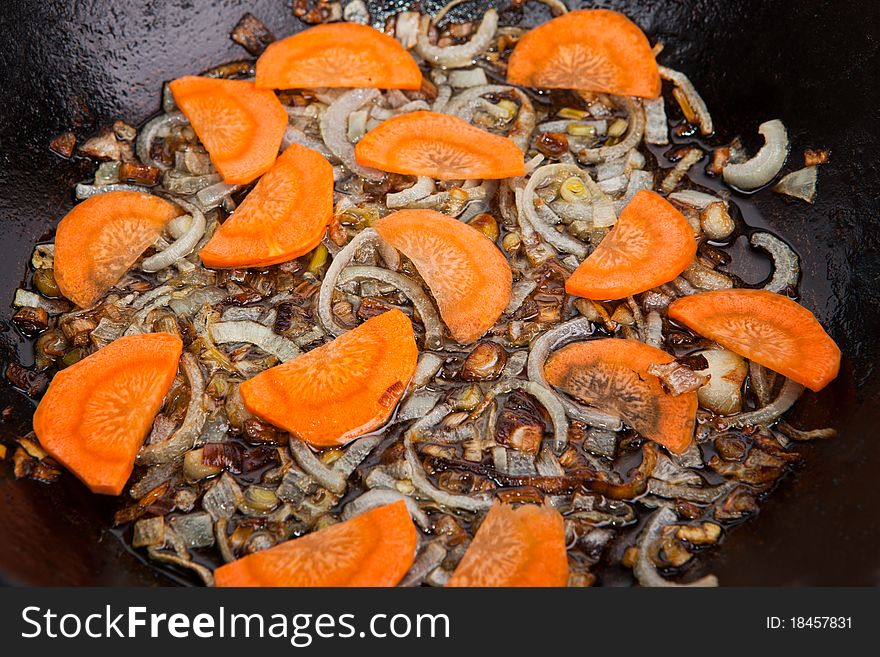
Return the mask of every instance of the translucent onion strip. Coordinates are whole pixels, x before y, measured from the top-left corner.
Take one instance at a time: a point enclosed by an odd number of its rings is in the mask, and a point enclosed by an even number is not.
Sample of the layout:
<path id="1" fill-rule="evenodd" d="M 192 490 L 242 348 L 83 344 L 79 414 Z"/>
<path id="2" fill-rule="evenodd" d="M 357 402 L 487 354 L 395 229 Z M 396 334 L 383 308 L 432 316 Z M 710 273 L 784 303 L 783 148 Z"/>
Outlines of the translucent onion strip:
<path id="1" fill-rule="evenodd" d="M 769 253 L 773 260 L 773 273 L 771 278 L 763 288 L 769 291 L 779 293 L 796 287 L 800 273 L 798 256 L 787 244 L 772 234 L 763 231 L 753 233 L 749 240 L 752 245 Z"/>
<path id="2" fill-rule="evenodd" d="M 358 164 L 355 158 L 354 145 L 348 140 L 348 129 L 349 115 L 356 110 L 380 97 L 380 91 L 376 89 L 352 89 L 343 94 L 328 107 L 321 118 L 320 125 L 321 134 L 325 144 L 330 150 L 350 171 L 363 178 L 370 180 L 378 180 L 384 177 L 383 172 Z"/>
<path id="3" fill-rule="evenodd" d="M 371 279 L 392 285 L 406 296 L 411 301 L 419 316 L 425 328 L 424 348 L 429 349 L 437 349 L 442 345 L 443 327 L 441 320 L 430 299 L 420 286 L 412 280 L 401 274 L 377 267 L 361 266 L 350 266 L 342 271 L 338 278 L 339 285 L 350 281 Z"/>
<path id="4" fill-rule="evenodd" d="M 268 327 L 251 320 L 240 320 L 212 323 L 210 330 L 214 342 L 219 344 L 236 343 L 247 343 L 255 345 L 267 353 L 276 356 L 282 363 L 291 360 L 303 352 L 290 340 L 275 333 Z"/>
<path id="5" fill-rule="evenodd" d="M 487 50 L 495 36 L 498 24 L 498 14 L 496 10 L 491 8 L 486 11 L 479 27 L 467 43 L 452 46 L 442 47 L 430 43 L 427 34 L 428 21 L 424 21 L 422 28 L 419 33 L 415 49 L 418 54 L 432 65 L 447 68 L 459 68 L 471 66 L 480 54 Z"/>
<path id="6" fill-rule="evenodd" d="M 195 205 L 179 199 L 174 199 L 174 202 L 188 212 L 191 217 L 187 230 L 165 249 L 144 260 L 140 268 L 146 272 L 156 272 L 170 266 L 189 255 L 197 246 L 205 233 L 206 225 L 206 217 Z"/>

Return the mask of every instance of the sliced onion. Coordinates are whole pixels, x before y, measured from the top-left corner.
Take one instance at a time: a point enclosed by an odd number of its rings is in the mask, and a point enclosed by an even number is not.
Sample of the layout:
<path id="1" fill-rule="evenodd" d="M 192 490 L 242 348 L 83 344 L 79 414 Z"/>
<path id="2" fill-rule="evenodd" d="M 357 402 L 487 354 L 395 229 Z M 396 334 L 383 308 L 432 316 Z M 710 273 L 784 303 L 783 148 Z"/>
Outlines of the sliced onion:
<path id="1" fill-rule="evenodd" d="M 752 246 L 762 249 L 770 254 L 773 260 L 773 274 L 769 282 L 763 288 L 772 292 L 779 293 L 796 287 L 800 273 L 798 256 L 786 243 L 770 233 L 761 231 L 753 233 L 749 240 Z"/>
<path id="2" fill-rule="evenodd" d="M 304 131 L 293 125 L 288 125 L 281 142 L 281 150 L 284 151 L 292 144 L 297 144 L 316 151 L 320 153 L 326 158 L 330 160 L 336 160 L 332 151 L 320 140 L 307 135 Z"/>
<path id="3" fill-rule="evenodd" d="M 536 124 L 536 116 L 533 104 L 527 95 L 520 89 L 506 85 L 488 84 L 469 88 L 455 96 L 446 105 L 443 112 L 457 116 L 468 122 L 472 122 L 477 109 L 490 110 L 496 107 L 489 102 L 488 106 L 483 96 L 490 94 L 512 93 L 517 96 L 520 105 L 518 114 L 508 132 L 508 136 L 521 150 L 526 151 Z"/>
<path id="4" fill-rule="evenodd" d="M 362 437 L 351 443 L 346 449 L 343 455 L 333 463 L 332 470 L 337 472 L 348 478 L 361 463 L 384 439 L 384 435 L 379 433 Z"/>
<path id="5" fill-rule="evenodd" d="M 406 422 L 421 417 L 434 408 L 442 396 L 441 392 L 426 390 L 421 390 L 414 393 L 405 400 L 400 406 L 395 417 L 395 422 Z"/>
<path id="6" fill-rule="evenodd" d="M 417 38 L 415 49 L 417 53 L 432 65 L 447 68 L 459 68 L 471 66 L 480 54 L 487 50 L 494 38 L 498 24 L 498 15 L 495 9 L 490 8 L 486 11 L 479 27 L 467 43 L 445 47 L 441 47 L 431 44 L 427 36 L 427 22 L 424 23 Z"/>
<path id="7" fill-rule="evenodd" d="M 713 575 L 709 575 L 687 584 L 678 584 L 664 578 L 660 575 L 652 561 L 651 555 L 654 545 L 661 537 L 662 530 L 667 526 L 673 524 L 678 520 L 674 511 L 668 507 L 664 506 L 656 510 L 648 520 L 637 543 L 638 555 L 634 569 L 634 573 L 641 586 L 650 587 L 714 587 L 718 585 L 718 579 Z"/>
<path id="8" fill-rule="evenodd" d="M 422 352 L 419 357 L 412 381 L 413 388 L 418 388 L 426 385 L 436 374 L 444 362 L 443 358 L 436 354 L 426 352 Z"/>
<path id="9" fill-rule="evenodd" d="M 769 183 L 779 173 L 786 161 L 789 149 L 789 141 L 787 131 L 783 123 L 777 119 L 760 124 L 758 131 L 764 138 L 765 142 L 756 155 L 745 162 L 734 164 L 729 163 L 724 167 L 722 172 L 723 178 L 728 184 L 746 191 L 757 189 Z"/>
<path id="10" fill-rule="evenodd" d="M 695 147 L 687 149 L 687 150 L 665 177 L 660 186 L 660 191 L 664 194 L 668 194 L 674 191 L 677 186 L 693 166 L 702 159 L 704 155 L 703 151 Z"/>
<path id="11" fill-rule="evenodd" d="M 441 320 L 430 299 L 421 287 L 412 280 L 401 274 L 377 267 L 361 266 L 350 266 L 342 271 L 337 279 L 340 285 L 353 280 L 361 280 L 368 279 L 380 281 L 393 286 L 409 298 L 419 315 L 425 329 L 424 348 L 429 349 L 437 349 L 442 345 L 443 327 Z"/>
<path id="12" fill-rule="evenodd" d="M 590 321 L 585 318 L 578 318 L 564 323 L 544 333 L 533 344 L 528 359 L 527 371 L 529 380 L 534 382 L 543 387 L 550 389 L 544 374 L 544 365 L 551 352 L 571 342 L 590 338 L 593 334 L 593 329 Z M 569 415 L 583 422 L 592 426 L 617 432 L 623 426 L 620 418 L 580 404 L 560 395 L 556 395 L 558 400 L 562 403 Z"/>
<path id="13" fill-rule="evenodd" d="M 405 457 L 408 468 L 408 473 L 415 488 L 425 496 L 441 504 L 453 509 L 460 509 L 474 512 L 488 510 L 492 505 L 492 500 L 484 495 L 471 496 L 450 494 L 435 487 L 430 481 L 425 473 L 416 453 L 413 443 L 414 439 L 420 438 L 428 429 L 435 425 L 453 409 L 448 404 L 440 404 L 416 423 L 405 433 L 403 442 L 405 451 Z"/>
<path id="14" fill-rule="evenodd" d="M 188 125 L 189 121 L 183 113 L 178 111 L 163 114 L 150 120 L 141 128 L 136 141 L 136 153 L 141 163 L 163 170 L 168 170 L 169 166 L 152 158 L 150 154 L 153 140 L 158 136 L 161 131 L 166 131 L 172 127 Z"/>
<path id="15" fill-rule="evenodd" d="M 149 188 L 132 184 L 110 184 L 100 186 L 78 183 L 75 188 L 75 196 L 77 200 L 83 200 L 106 193 L 122 191 L 133 192 L 150 193 Z"/>
<path id="16" fill-rule="evenodd" d="M 380 91 L 376 89 L 352 89 L 343 94 L 329 106 L 322 116 L 320 123 L 321 134 L 324 142 L 333 154 L 351 171 L 360 177 L 372 180 L 381 180 L 385 174 L 380 171 L 359 165 L 355 159 L 354 146 L 348 139 L 348 127 L 349 115 L 366 104 L 372 102 L 380 96 Z"/>
<path id="17" fill-rule="evenodd" d="M 564 450 L 568 443 L 568 422 L 565 408 L 556 394 L 550 390 L 546 384 L 541 384 L 534 381 L 526 381 L 518 379 L 501 380 L 493 389 L 491 395 L 496 396 L 517 390 L 522 390 L 537 399 L 544 407 L 550 417 L 554 432 L 552 445 L 555 452 L 559 453 Z"/>
<path id="18" fill-rule="evenodd" d="M 395 28 L 395 38 L 408 50 L 414 47 L 417 43 L 421 18 L 421 14 L 416 11 L 406 11 L 397 14 Z"/>
<path id="19" fill-rule="evenodd" d="M 537 286 L 537 282 L 530 278 L 524 278 L 515 284 L 511 292 L 510 300 L 504 311 L 504 314 L 510 315 L 516 312 L 522 305 L 528 296 L 534 291 Z"/>
<path id="20" fill-rule="evenodd" d="M 235 184 L 229 184 L 222 182 L 201 189 L 197 192 L 196 197 L 197 204 L 204 213 L 219 206 L 233 193 L 239 190 L 243 186 Z"/>
<path id="21" fill-rule="evenodd" d="M 712 118 L 704 101 L 686 75 L 678 71 L 663 66 L 659 66 L 659 71 L 662 78 L 673 83 L 684 95 L 688 103 L 695 112 L 700 128 L 701 134 L 708 135 L 714 133 L 714 126 Z"/>
<path id="22" fill-rule="evenodd" d="M 759 409 L 725 418 L 718 422 L 718 426 L 723 428 L 734 427 L 742 427 L 752 425 L 768 425 L 773 423 L 782 415 L 790 409 L 799 398 L 804 390 L 804 386 L 789 379 L 786 379 L 776 399 L 767 405 Z"/>
<path id="23" fill-rule="evenodd" d="M 176 198 L 174 202 L 188 212 L 191 218 L 186 232 L 179 236 L 170 246 L 158 253 L 144 260 L 141 265 L 142 270 L 148 272 L 156 272 L 174 264 L 187 256 L 194 250 L 205 233 L 206 221 L 204 214 L 194 205 Z"/>
<path id="24" fill-rule="evenodd" d="M 370 489 L 344 506 L 341 516 L 341 520 L 345 521 L 362 514 L 373 509 L 403 500 L 412 519 L 418 526 L 427 531 L 432 527 L 431 521 L 415 500 L 402 494 L 398 491 L 384 488 Z"/>
<path id="25" fill-rule="evenodd" d="M 665 103 L 663 97 L 660 96 L 654 99 L 644 99 L 643 104 L 646 118 L 645 139 L 646 143 L 657 145 L 665 145 L 669 143 L 667 118 L 665 110 Z"/>
<path id="26" fill-rule="evenodd" d="M 662 349 L 664 342 L 662 332 L 662 316 L 656 311 L 649 311 L 645 323 L 645 343 L 658 349 Z"/>
<path id="27" fill-rule="evenodd" d="M 370 116 L 379 121 L 383 121 L 402 114 L 416 111 L 431 110 L 431 108 L 426 101 L 420 100 L 413 100 L 397 108 L 391 109 L 375 106 L 370 110 Z M 351 138 L 351 131 L 349 135 Z"/>
<path id="28" fill-rule="evenodd" d="M 638 191 L 653 189 L 653 173 L 649 171 L 639 170 L 637 169 L 630 172 L 626 189 L 622 198 L 614 202 L 614 209 L 619 213 L 632 199 Z"/>
<path id="29" fill-rule="evenodd" d="M 241 320 L 239 321 L 224 321 L 213 323 L 210 329 L 214 342 L 219 344 L 236 343 L 245 343 L 254 344 L 267 353 L 275 356 L 283 363 L 298 357 L 302 352 L 292 341 L 275 333 L 268 327 L 250 320 Z"/>
<path id="30" fill-rule="evenodd" d="M 322 325 L 327 332 L 337 336 L 349 330 L 336 323 L 332 311 L 332 303 L 333 293 L 336 287 L 338 278 L 344 268 L 348 266 L 362 246 L 367 246 L 382 251 L 382 246 L 385 242 L 373 228 L 366 228 L 354 237 L 333 259 L 331 264 L 326 273 L 319 292 L 318 313 Z M 384 253 L 388 253 L 387 249 Z"/>
<path id="31" fill-rule="evenodd" d="M 292 455 L 301 468 L 321 486 L 332 492 L 339 494 L 343 493 L 347 486 L 347 477 L 323 464 L 307 444 L 301 440 L 291 437 L 289 443 L 289 448 Z"/>
<path id="32" fill-rule="evenodd" d="M 488 83 L 484 69 L 478 67 L 470 69 L 453 70 L 449 72 L 448 79 L 450 86 L 457 88 L 467 88 L 485 85 Z"/>
<path id="33" fill-rule="evenodd" d="M 440 537 L 427 543 L 424 548 L 420 551 L 408 572 L 398 585 L 401 587 L 412 587 L 419 586 L 424 582 L 428 575 L 438 568 L 443 562 L 448 554 L 445 537 Z"/>
<path id="34" fill-rule="evenodd" d="M 790 173 L 785 176 L 773 187 L 773 191 L 782 194 L 803 200 L 809 203 L 813 203 L 815 197 L 818 178 L 818 167 L 814 165 Z"/>
<path id="35" fill-rule="evenodd" d="M 431 109 L 435 112 L 445 112 L 447 104 L 452 96 L 452 89 L 449 85 L 443 84 L 438 86 L 437 95 Z"/>
<path id="36" fill-rule="evenodd" d="M 181 358 L 181 363 L 190 387 L 190 401 L 182 425 L 168 440 L 158 443 L 143 446 L 137 456 L 137 464 L 142 465 L 154 465 L 171 461 L 182 456 L 193 447 L 203 428 L 207 415 L 203 405 L 205 389 L 204 381 L 198 361 L 191 353 L 184 352 Z"/>
<path id="37" fill-rule="evenodd" d="M 668 194 L 668 199 L 699 210 L 703 210 L 713 203 L 721 202 L 719 198 L 710 194 L 694 190 L 683 190 Z"/>
<path id="38" fill-rule="evenodd" d="M 642 139 L 645 127 L 645 112 L 638 101 L 627 97 L 620 97 L 619 102 L 628 113 L 628 131 L 624 139 L 619 143 L 612 146 L 603 146 L 598 148 L 586 149 L 578 151 L 577 156 L 578 160 L 586 164 L 593 164 L 623 157 L 627 155 L 629 151 L 638 146 Z"/>
<path id="39" fill-rule="evenodd" d="M 694 486 L 678 483 L 673 483 L 659 480 L 659 478 L 651 478 L 648 482 L 647 493 L 669 499 L 681 499 L 701 504 L 712 504 L 733 490 L 738 484 L 734 482 L 726 482 L 717 486 L 706 487 Z"/>
<path id="40" fill-rule="evenodd" d="M 395 209 L 404 207 L 433 193 L 435 186 L 434 180 L 425 176 L 420 176 L 412 186 L 399 192 L 386 194 L 386 206 L 390 209 Z"/>
<path id="41" fill-rule="evenodd" d="M 695 261 L 682 272 L 681 276 L 691 284 L 702 290 L 714 290 L 729 289 L 733 287 L 733 281 L 729 276 L 703 265 L 699 262 Z"/>

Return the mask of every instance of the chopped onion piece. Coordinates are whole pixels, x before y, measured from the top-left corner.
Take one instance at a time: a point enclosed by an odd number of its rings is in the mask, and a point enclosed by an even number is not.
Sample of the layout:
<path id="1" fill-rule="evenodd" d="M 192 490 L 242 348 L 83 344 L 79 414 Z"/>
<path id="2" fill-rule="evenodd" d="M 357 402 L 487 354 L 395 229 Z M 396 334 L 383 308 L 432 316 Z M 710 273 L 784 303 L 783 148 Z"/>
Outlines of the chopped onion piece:
<path id="1" fill-rule="evenodd" d="M 140 129 L 136 143 L 136 153 L 140 161 L 144 164 L 163 170 L 170 169 L 167 165 L 152 158 L 151 153 L 152 144 L 155 138 L 160 136 L 160 132 L 167 132 L 171 127 L 188 125 L 189 121 L 182 112 L 177 111 L 160 115 L 149 121 Z"/>
<path id="2" fill-rule="evenodd" d="M 177 199 L 173 201 L 188 211 L 191 218 L 186 232 L 178 237 L 170 246 L 156 254 L 144 260 L 141 265 L 142 271 L 153 272 L 159 271 L 174 264 L 188 255 L 196 248 L 205 233 L 206 227 L 206 220 L 204 214 L 195 206 L 185 201 Z"/>
<path id="3" fill-rule="evenodd" d="M 804 390 L 804 386 L 789 379 L 786 379 L 776 399 L 762 408 L 725 418 L 718 423 L 720 427 L 742 427 L 752 425 L 768 425 L 773 423 L 782 415 L 790 409 L 799 398 Z"/>
<path id="4" fill-rule="evenodd" d="M 790 173 L 783 177 L 773 188 L 775 192 L 803 200 L 809 203 L 813 203 L 815 197 L 818 178 L 818 166 L 812 165 Z"/>

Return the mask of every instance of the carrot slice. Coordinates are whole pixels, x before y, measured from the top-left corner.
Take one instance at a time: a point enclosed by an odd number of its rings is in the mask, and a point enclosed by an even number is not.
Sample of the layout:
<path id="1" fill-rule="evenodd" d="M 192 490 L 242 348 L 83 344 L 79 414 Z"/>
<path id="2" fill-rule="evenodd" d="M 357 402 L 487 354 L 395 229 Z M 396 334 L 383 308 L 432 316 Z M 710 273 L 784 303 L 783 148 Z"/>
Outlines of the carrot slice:
<path id="1" fill-rule="evenodd" d="M 313 445 L 328 446 L 343 444 L 377 428 L 387 421 L 410 381 L 416 367 L 417 349 L 410 319 L 400 311 L 395 309 L 372 318 L 329 343 L 259 374 L 241 385 L 240 390 L 247 410 L 278 427 Z"/>
<path id="2" fill-rule="evenodd" d="M 176 103 L 191 123 L 193 128 L 207 150 L 213 163 L 227 184 L 246 184 L 268 171 L 275 161 L 288 121 L 287 113 L 273 91 L 265 89 L 257 89 L 252 82 L 189 76 L 172 81 L 170 87 Z"/>
<path id="3" fill-rule="evenodd" d="M 479 231 L 457 220 L 432 210 L 400 210 L 381 219 L 373 226 L 384 240 L 405 254 L 415 265 L 437 302 L 442 317 L 454 338 L 461 343 L 470 343 L 482 336 L 497 320 L 509 302 L 512 285 L 512 274 L 506 259 L 493 242 Z"/>
<path id="4" fill-rule="evenodd" d="M 265 266 L 287 261 L 307 253 L 320 243 L 333 212 L 333 168 L 320 153 L 293 143 L 279 156 L 274 165 L 260 180 L 229 219 L 225 221 L 201 251 L 200 256 L 205 266 L 217 268 L 250 267 Z"/>
<path id="5" fill-rule="evenodd" d="M 599 300 L 618 299 L 648 290 L 675 279 L 695 258 L 696 244 L 692 229 L 683 215 L 656 193 L 644 190 L 637 193 L 621 213 L 616 225 L 592 253 L 580 265 L 566 282 L 566 291 L 572 295 Z"/>
<path id="6" fill-rule="evenodd" d="M 400 115 L 384 121 L 365 135 L 355 147 L 355 156 L 359 164 L 394 173 L 431 177 L 439 180 L 462 179 L 497 179 L 525 175 L 523 152 L 510 139 L 484 131 L 455 116 L 425 111 L 417 111 Z"/>
<path id="7" fill-rule="evenodd" d="M 565 587 L 568 580 L 568 568 L 563 517 L 551 506 L 524 505 L 517 508 L 497 501 L 490 509 L 447 585 L 453 587 Z"/>
<path id="8" fill-rule="evenodd" d="M 56 231 L 54 264 L 56 280 L 63 295 L 79 306 L 86 307 L 94 303 L 118 282 L 143 252 L 156 241 L 169 221 L 181 213 L 177 206 L 163 199 L 146 193 L 119 191 L 97 195 L 78 204 L 61 220 Z"/>
<path id="9" fill-rule="evenodd" d="M 660 95 L 661 83 L 658 67 L 648 40 L 639 27 L 623 14 L 603 9 L 571 11 L 529 31 L 518 41 L 509 59 L 507 75 L 508 82 L 531 87 L 586 90 L 621 95 L 654 98 Z"/>
<path id="10" fill-rule="evenodd" d="M 234 561 L 218 568 L 214 573 L 215 585 L 219 587 L 388 587 L 397 585 L 413 564 L 417 541 L 417 532 L 403 500 L 365 512 L 353 518 Z"/>
<path id="11" fill-rule="evenodd" d="M 353 23 L 342 22 L 315 26 L 271 44 L 259 58 L 256 67 L 256 83 L 258 87 L 279 89 L 329 87 L 400 89 L 418 90 L 422 82 L 422 75 L 414 59 L 395 39 L 369 26 Z"/>
<path id="12" fill-rule="evenodd" d="M 687 449 L 693 439 L 698 401 L 696 391 L 673 396 L 663 389 L 658 378 L 646 372 L 651 364 L 665 364 L 675 360 L 672 356 L 658 349 L 634 340 L 609 338 L 572 343 L 550 355 L 544 369 L 548 382 L 587 404 L 615 411 L 628 424 L 646 438 L 653 440 L 675 453 L 682 453 Z"/>
<path id="13" fill-rule="evenodd" d="M 120 495 L 132 471 L 137 453 L 176 375 L 182 348 L 181 339 L 169 334 L 157 333 L 125 336 L 56 374 L 34 414 L 33 428 L 43 448 L 54 458 L 71 471 L 95 493 Z"/>
<path id="14" fill-rule="evenodd" d="M 686 325 L 701 335 L 710 338 L 731 351 L 773 370 L 817 392 L 837 377 L 839 371 L 841 351 L 811 312 L 787 297 L 764 290 L 732 289 L 701 293 L 677 300 L 668 306 L 669 317 Z"/>

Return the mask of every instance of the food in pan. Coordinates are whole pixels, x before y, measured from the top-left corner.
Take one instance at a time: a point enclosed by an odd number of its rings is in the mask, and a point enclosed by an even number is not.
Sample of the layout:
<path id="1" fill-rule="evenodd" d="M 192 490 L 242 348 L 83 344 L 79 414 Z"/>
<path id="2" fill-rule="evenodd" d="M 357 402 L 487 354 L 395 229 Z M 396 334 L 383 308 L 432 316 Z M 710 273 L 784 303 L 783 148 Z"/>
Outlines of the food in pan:
<path id="1" fill-rule="evenodd" d="M 837 376 L 841 352 L 798 297 L 799 257 L 776 234 L 744 224 L 734 194 L 770 186 L 794 160 L 782 121 L 761 124 L 764 146 L 750 155 L 737 140 L 720 144 L 707 106 L 684 74 L 656 63 L 661 51 L 625 15 L 600 8 L 565 12 L 532 30 L 500 25 L 492 8 L 476 23 L 460 24 L 407 11 L 380 27 L 342 22 L 314 26 L 278 42 L 251 16 L 232 35 L 258 58 L 171 81 L 163 92 L 163 111 L 137 131 L 122 123 L 85 143 L 82 152 L 99 160 L 93 181 L 76 186 L 78 204 L 60 220 L 54 239 L 35 248 L 29 284 L 16 293 L 16 325 L 36 340 L 34 367 L 9 366 L 6 378 L 38 400 L 33 433 L 20 439 L 12 454 L 16 475 L 52 482 L 65 468 L 96 493 L 120 496 L 115 521 L 135 549 L 168 568 L 219 586 L 577 586 L 635 581 L 646 586 L 713 585 L 716 579 L 701 572 L 699 553 L 720 543 L 800 461 L 795 442 L 833 436 L 833 430 L 796 428 L 782 418 L 806 389 L 819 392 Z M 773 273 L 755 285 L 730 272 L 744 246 L 771 256 Z M 784 176 L 775 189 L 809 202 L 815 194 L 816 165 Z"/>

